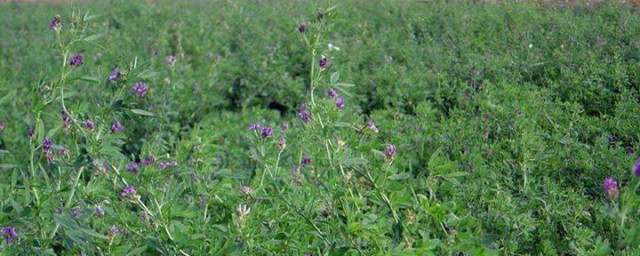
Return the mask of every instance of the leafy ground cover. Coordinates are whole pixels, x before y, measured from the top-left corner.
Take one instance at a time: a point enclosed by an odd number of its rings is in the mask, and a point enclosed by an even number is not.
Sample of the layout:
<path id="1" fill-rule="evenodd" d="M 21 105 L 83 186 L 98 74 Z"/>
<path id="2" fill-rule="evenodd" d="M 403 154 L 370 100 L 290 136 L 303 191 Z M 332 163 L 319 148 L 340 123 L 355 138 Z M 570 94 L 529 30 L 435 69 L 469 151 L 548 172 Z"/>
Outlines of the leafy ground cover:
<path id="1" fill-rule="evenodd" d="M 639 143 L 640 19 L 631 6 L 602 3 L 597 8 L 557 7 L 524 4 L 427 1 L 351 1 L 337 5 L 322 1 L 168 1 L 146 2 L 112 1 L 58 5 L 14 3 L 0 5 L 0 178 L 2 255 L 526 255 L 636 255 L 640 252 Z"/>

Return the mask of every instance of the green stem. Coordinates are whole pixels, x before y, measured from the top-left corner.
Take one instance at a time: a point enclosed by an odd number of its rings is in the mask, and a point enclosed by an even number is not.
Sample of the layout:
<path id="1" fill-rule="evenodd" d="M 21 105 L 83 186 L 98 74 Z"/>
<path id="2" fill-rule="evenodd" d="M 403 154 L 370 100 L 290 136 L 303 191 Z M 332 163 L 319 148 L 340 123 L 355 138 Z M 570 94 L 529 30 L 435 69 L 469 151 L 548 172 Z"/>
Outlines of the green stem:
<path id="1" fill-rule="evenodd" d="M 32 186 L 31 187 L 32 181 L 36 178 L 35 175 L 35 166 L 34 162 L 35 154 L 35 150 L 36 150 L 34 145 L 35 141 L 31 138 L 30 148 L 31 146 L 30 159 L 30 172 L 31 176 L 29 180 L 29 185 L 30 185 L 34 195 L 36 199 L 36 203 L 39 207 L 40 203 L 39 195 L 36 188 Z"/>
<path id="2" fill-rule="evenodd" d="M 396 224 L 399 223 L 399 218 L 392 204 L 388 198 L 380 189 L 373 178 L 368 170 L 366 170 L 366 173 L 369 180 L 373 185 L 374 189 L 378 192 L 380 196 L 387 205 L 391 211 L 394 218 Z"/>
<path id="3" fill-rule="evenodd" d="M 65 203 L 65 208 L 68 208 L 70 205 L 76 190 L 76 188 L 79 182 L 79 180 L 84 170 L 84 166 L 82 167 L 80 167 L 73 184 L 72 189 Z M 58 230 L 60 226 L 59 222 L 51 233 L 49 237 L 51 238 L 49 239 L 53 239 Z"/>
<path id="4" fill-rule="evenodd" d="M 315 72 L 316 58 L 315 45 L 314 43 L 312 50 L 312 61 L 311 65 L 310 84 L 310 90 L 311 104 L 314 108 L 315 106 L 314 96 L 315 84 Z"/>

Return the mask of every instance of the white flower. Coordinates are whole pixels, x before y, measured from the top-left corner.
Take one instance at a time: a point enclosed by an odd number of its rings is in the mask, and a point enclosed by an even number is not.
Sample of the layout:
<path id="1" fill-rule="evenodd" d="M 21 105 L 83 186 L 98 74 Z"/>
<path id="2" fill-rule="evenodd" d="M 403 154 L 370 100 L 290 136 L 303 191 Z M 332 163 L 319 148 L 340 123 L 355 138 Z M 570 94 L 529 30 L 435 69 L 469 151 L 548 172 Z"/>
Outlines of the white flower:
<path id="1" fill-rule="evenodd" d="M 333 50 L 337 51 L 340 51 L 340 49 L 341 48 L 337 47 L 331 43 L 329 43 L 328 46 L 329 51 L 335 51 Z"/>
<path id="2" fill-rule="evenodd" d="M 241 204 L 236 208 L 237 214 L 238 212 L 238 217 L 242 220 L 244 220 L 248 214 L 249 214 L 251 209 L 245 205 Z"/>

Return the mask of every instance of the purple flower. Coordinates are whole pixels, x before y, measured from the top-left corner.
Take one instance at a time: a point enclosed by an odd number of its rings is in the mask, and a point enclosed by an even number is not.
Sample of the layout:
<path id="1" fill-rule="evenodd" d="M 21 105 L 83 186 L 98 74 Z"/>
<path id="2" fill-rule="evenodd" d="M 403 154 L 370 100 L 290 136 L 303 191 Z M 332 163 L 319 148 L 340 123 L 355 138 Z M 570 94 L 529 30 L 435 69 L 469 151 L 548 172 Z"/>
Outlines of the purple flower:
<path id="1" fill-rule="evenodd" d="M 75 67 L 82 65 L 84 62 L 84 58 L 82 54 L 79 54 L 71 56 L 70 61 L 70 65 L 73 66 L 77 66 Z"/>
<path id="2" fill-rule="evenodd" d="M 373 131 L 373 132 L 378 133 L 379 131 L 374 122 L 375 121 L 369 120 L 367 121 L 365 122 L 367 123 L 365 123 L 367 127 Z"/>
<path id="3" fill-rule="evenodd" d="M 302 164 L 306 165 L 312 163 L 312 162 L 311 158 L 307 157 L 303 157 L 301 161 Z"/>
<path id="4" fill-rule="evenodd" d="M 142 161 L 142 165 L 143 164 L 147 165 L 155 162 L 155 158 L 152 156 L 150 156 L 146 158 Z"/>
<path id="5" fill-rule="evenodd" d="M 113 122 L 110 129 L 112 133 L 114 133 L 121 132 L 124 128 L 120 122 Z"/>
<path id="6" fill-rule="evenodd" d="M 326 69 L 328 65 L 328 59 L 323 55 L 321 59 L 319 61 L 319 65 L 321 69 Z"/>
<path id="7" fill-rule="evenodd" d="M 385 156 L 387 160 L 392 160 L 396 153 L 396 149 L 394 145 L 388 145 L 385 152 Z"/>
<path id="8" fill-rule="evenodd" d="M 80 214 L 82 210 L 80 206 L 76 206 L 78 207 L 74 207 L 70 212 L 70 216 L 74 218 L 76 217 Z"/>
<path id="9" fill-rule="evenodd" d="M 266 139 L 267 138 L 271 138 L 272 136 L 272 128 L 270 126 L 267 126 L 263 127 L 261 134 L 262 138 Z"/>
<path id="10" fill-rule="evenodd" d="M 114 225 L 113 225 L 108 229 L 107 236 L 109 239 L 113 239 L 116 235 L 116 233 L 117 235 L 120 231 L 121 230 Z"/>
<path id="11" fill-rule="evenodd" d="M 50 21 L 49 28 L 52 30 L 57 30 L 61 28 L 62 28 L 62 24 L 60 15 L 55 15 L 51 22 Z"/>
<path id="12" fill-rule="evenodd" d="M 616 180 L 613 178 L 606 178 L 602 187 L 606 196 L 610 198 L 612 200 L 616 200 L 619 194 L 618 184 Z"/>
<path id="13" fill-rule="evenodd" d="M 65 156 L 69 154 L 69 150 L 66 148 L 62 146 L 58 149 L 58 153 L 62 155 L 66 155 Z"/>
<path id="14" fill-rule="evenodd" d="M 45 150 L 49 150 L 51 147 L 52 146 L 52 142 L 49 138 L 45 138 L 43 142 L 43 149 Z"/>
<path id="15" fill-rule="evenodd" d="M 68 131 L 68 130 L 71 126 L 72 120 L 70 116 L 67 111 L 63 109 L 63 110 L 60 111 L 60 113 L 62 117 L 64 123 L 63 127 L 64 131 Z"/>
<path id="16" fill-rule="evenodd" d="M 253 192 L 252 188 L 248 186 L 242 185 L 240 185 L 240 189 L 241 193 L 245 194 L 246 195 L 251 195 Z"/>
<path id="17" fill-rule="evenodd" d="M 640 176 L 640 158 L 634 163 L 633 168 L 634 173 L 636 176 Z"/>
<path id="18" fill-rule="evenodd" d="M 165 169 L 167 167 L 174 166 L 178 166 L 178 163 L 176 161 L 173 161 L 169 162 L 161 162 L 157 164 L 159 165 L 157 165 L 159 169 Z"/>
<path id="19" fill-rule="evenodd" d="M 308 106 L 307 108 L 306 104 L 301 104 L 299 107 L 299 111 L 300 111 L 299 115 L 298 115 L 301 120 L 305 123 L 306 123 L 311 120 L 312 116 L 311 115 L 308 111 Z"/>
<path id="20" fill-rule="evenodd" d="M 95 126 L 93 122 L 91 120 L 88 120 L 84 121 L 84 123 L 85 127 L 89 130 L 93 130 Z"/>
<path id="21" fill-rule="evenodd" d="M 103 217 L 105 213 L 102 207 L 98 205 L 96 205 L 94 209 L 95 213 L 99 216 L 97 217 Z"/>
<path id="22" fill-rule="evenodd" d="M 33 138 L 35 134 L 35 132 L 33 128 L 32 128 L 28 130 L 27 135 L 31 138 Z"/>
<path id="23" fill-rule="evenodd" d="M 609 135 L 611 136 L 608 136 L 608 141 L 609 143 L 613 143 L 618 140 L 617 136 L 613 135 Z"/>
<path id="24" fill-rule="evenodd" d="M 282 123 L 281 128 L 283 131 L 287 131 L 289 128 L 289 127 L 288 123 Z"/>
<path id="25" fill-rule="evenodd" d="M 327 91 L 327 93 L 328 97 L 333 98 L 338 97 L 339 95 L 335 89 L 331 88 Z"/>
<path id="26" fill-rule="evenodd" d="M 6 127 L 6 122 L 0 122 L 0 132 L 4 131 Z"/>
<path id="27" fill-rule="evenodd" d="M 10 244 L 14 242 L 18 239 L 18 236 L 16 232 L 14 227 L 4 227 L 0 232 L 4 238 L 7 244 Z"/>
<path id="28" fill-rule="evenodd" d="M 300 119 L 305 123 L 306 123 L 311 120 L 311 116 L 309 112 L 305 111 L 304 112 L 300 112 L 299 115 Z"/>
<path id="29" fill-rule="evenodd" d="M 300 24 L 298 27 L 298 31 L 301 33 L 305 33 L 307 29 L 307 25 L 304 23 Z"/>
<path id="30" fill-rule="evenodd" d="M 168 65 L 172 65 L 174 64 L 176 60 L 175 56 L 171 55 L 167 55 L 169 56 L 166 56 L 165 61 Z"/>
<path id="31" fill-rule="evenodd" d="M 629 147 L 626 152 L 627 154 L 631 155 L 635 153 L 635 149 L 633 147 Z"/>
<path id="32" fill-rule="evenodd" d="M 136 195 L 137 192 L 133 186 L 127 185 L 121 190 L 120 195 L 122 197 L 126 197 L 134 195 Z"/>
<path id="33" fill-rule="evenodd" d="M 282 137 L 280 137 L 277 141 L 277 147 L 281 150 L 282 150 L 286 149 L 287 143 L 286 145 L 286 140 Z"/>
<path id="34" fill-rule="evenodd" d="M 135 162 L 131 162 L 129 163 L 125 166 L 125 168 L 126 170 L 134 173 L 138 173 L 139 171 L 139 165 Z"/>
<path id="35" fill-rule="evenodd" d="M 114 81 L 120 78 L 121 77 L 121 73 L 117 67 L 109 74 L 108 79 L 108 81 Z"/>
<path id="36" fill-rule="evenodd" d="M 339 98 L 336 98 L 335 104 L 336 108 L 341 109 L 343 108 L 345 103 L 343 99 L 341 97 L 337 97 Z"/>
<path id="37" fill-rule="evenodd" d="M 102 166 L 103 171 L 105 171 L 105 172 L 110 170 L 110 168 L 111 168 L 109 163 L 105 161 L 103 165 Z"/>
<path id="38" fill-rule="evenodd" d="M 60 207 L 58 208 L 53 212 L 56 214 L 62 214 L 63 210 L 63 209 L 64 208 Z"/>
<path id="39" fill-rule="evenodd" d="M 140 97 L 142 98 L 143 97 L 147 94 L 148 88 L 148 86 L 143 82 L 136 82 L 133 87 L 133 91 Z"/>
<path id="40" fill-rule="evenodd" d="M 256 124 L 252 124 L 249 128 L 250 131 L 258 131 L 262 129 L 262 126 L 258 123 L 254 123 Z"/>

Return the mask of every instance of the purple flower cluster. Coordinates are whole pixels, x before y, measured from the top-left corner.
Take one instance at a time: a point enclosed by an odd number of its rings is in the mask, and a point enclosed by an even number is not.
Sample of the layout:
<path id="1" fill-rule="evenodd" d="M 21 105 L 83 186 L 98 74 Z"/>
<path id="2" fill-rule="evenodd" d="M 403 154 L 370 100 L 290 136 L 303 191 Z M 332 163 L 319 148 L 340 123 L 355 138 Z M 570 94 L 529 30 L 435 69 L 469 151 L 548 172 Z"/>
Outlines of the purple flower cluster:
<path id="1" fill-rule="evenodd" d="M 82 208 L 80 206 L 76 206 L 78 207 L 75 207 L 71 210 L 69 214 L 70 214 L 70 216 L 74 218 L 81 214 L 82 212 Z"/>
<path id="2" fill-rule="evenodd" d="M 77 67 L 83 64 L 84 62 L 84 58 L 82 54 L 79 54 L 71 56 L 70 60 L 70 64 L 71 66 L 75 66 Z"/>
<path id="3" fill-rule="evenodd" d="M 284 137 L 280 137 L 277 141 L 277 146 L 280 150 L 284 150 L 287 146 L 286 141 Z"/>
<path id="4" fill-rule="evenodd" d="M 137 194 L 137 192 L 133 186 L 127 185 L 121 190 L 120 195 L 122 197 L 127 197 L 132 196 Z"/>
<path id="5" fill-rule="evenodd" d="M 619 190 L 617 181 L 613 178 L 606 178 L 602 187 L 606 196 L 610 198 L 612 200 L 616 200 L 619 195 L 620 191 Z"/>
<path id="6" fill-rule="evenodd" d="M 150 156 L 146 158 L 142 161 L 142 164 L 147 165 L 155 162 L 155 158 L 152 156 Z"/>
<path id="7" fill-rule="evenodd" d="M 250 125 L 249 130 L 252 131 L 256 132 L 261 130 L 262 128 L 262 127 L 259 123 L 255 123 L 255 124 Z"/>
<path id="8" fill-rule="evenodd" d="M 123 131 L 124 127 L 120 122 L 113 122 L 110 129 L 112 133 L 115 133 Z"/>
<path id="9" fill-rule="evenodd" d="M 312 159 L 310 157 L 306 157 L 306 156 L 302 158 L 301 163 L 305 165 L 310 164 L 312 163 Z"/>
<path id="10" fill-rule="evenodd" d="M 266 139 L 267 138 L 271 138 L 273 133 L 272 128 L 270 126 L 266 126 L 262 128 L 261 134 L 262 138 Z"/>
<path id="11" fill-rule="evenodd" d="M 300 24 L 298 27 L 298 31 L 301 33 L 305 33 L 307 29 L 307 25 L 304 23 Z"/>
<path id="12" fill-rule="evenodd" d="M 331 98 L 335 98 L 339 96 L 338 92 L 335 89 L 331 88 L 327 91 L 327 96 Z"/>
<path id="13" fill-rule="evenodd" d="M 43 149 L 46 151 L 50 150 L 52 146 L 52 142 L 49 138 L 45 138 L 43 142 Z"/>
<path id="14" fill-rule="evenodd" d="M 58 30 L 62 28 L 62 24 L 60 15 L 55 15 L 51 22 L 50 21 L 49 28 L 52 30 Z"/>
<path id="15" fill-rule="evenodd" d="M 147 94 L 148 88 L 147 84 L 143 82 L 136 82 L 133 87 L 133 91 L 140 97 L 142 98 Z"/>
<path id="16" fill-rule="evenodd" d="M 308 123 L 311 119 L 312 117 L 310 113 L 309 114 L 308 109 L 306 105 L 307 104 L 301 104 L 299 107 L 299 117 L 304 123 Z"/>
<path id="17" fill-rule="evenodd" d="M 249 128 L 250 131 L 259 132 L 261 137 L 264 139 L 270 138 L 273 137 L 273 129 L 269 126 L 263 126 L 258 123 L 254 123 L 256 124 L 252 124 Z"/>
<path id="18" fill-rule="evenodd" d="M 396 153 L 396 147 L 393 145 L 388 145 L 385 152 L 385 158 L 388 160 L 392 160 L 394 157 Z"/>
<path id="19" fill-rule="evenodd" d="M 107 232 L 107 236 L 109 239 L 113 239 L 119 232 L 120 234 L 120 229 L 114 225 L 110 227 Z"/>
<path id="20" fill-rule="evenodd" d="M 31 138 L 33 138 L 35 134 L 35 130 L 32 128 L 28 130 L 27 135 Z"/>
<path id="21" fill-rule="evenodd" d="M 95 213 L 99 216 L 97 217 L 103 217 L 105 213 L 103 209 L 100 205 L 96 205 L 94 209 Z"/>
<path id="22" fill-rule="evenodd" d="M 5 240 L 6 244 L 10 244 L 18 240 L 18 236 L 16 232 L 14 227 L 4 227 L 0 232 Z"/>
<path id="23" fill-rule="evenodd" d="M 326 69 L 328 65 L 328 59 L 323 55 L 319 61 L 319 65 L 321 69 Z"/>
<path id="24" fill-rule="evenodd" d="M 371 130 L 376 133 L 380 132 L 379 131 L 374 122 L 375 121 L 369 120 L 365 122 L 366 126 Z"/>
<path id="25" fill-rule="evenodd" d="M 120 78 L 122 74 L 121 73 L 117 67 L 109 74 L 108 79 L 108 81 L 114 81 Z"/>
<path id="26" fill-rule="evenodd" d="M 62 117 L 64 123 L 63 128 L 63 129 L 65 132 L 68 131 L 71 126 L 72 120 L 70 116 L 67 111 L 63 109 L 63 110 L 60 111 L 60 113 Z"/>
<path id="27" fill-rule="evenodd" d="M 344 108 L 345 103 L 343 99 L 341 97 L 337 97 L 335 103 L 336 108 L 340 109 Z"/>
<path id="28" fill-rule="evenodd" d="M 139 167 L 138 163 L 134 162 L 129 162 L 125 167 L 126 170 L 134 173 L 138 173 L 139 171 Z"/>
<path id="29" fill-rule="evenodd" d="M 84 121 L 84 123 L 85 127 L 89 130 L 93 130 L 95 127 L 94 123 L 92 122 L 94 121 L 87 119 L 89 120 Z"/>
<path id="30" fill-rule="evenodd" d="M 178 166 L 178 163 L 175 161 L 172 161 L 168 162 L 161 162 L 157 164 L 157 167 L 160 169 L 164 169 L 171 166 Z"/>
<path id="31" fill-rule="evenodd" d="M 168 65 L 174 65 L 174 64 L 176 60 L 175 56 L 171 55 L 167 55 L 169 56 L 166 56 L 165 61 Z"/>
<path id="32" fill-rule="evenodd" d="M 251 195 L 253 192 L 252 188 L 248 186 L 242 185 L 240 185 L 240 189 L 241 193 L 245 194 L 246 195 Z"/>
<path id="33" fill-rule="evenodd" d="M 634 163 L 633 167 L 633 171 L 636 176 L 640 176 L 640 159 L 639 159 Z"/>

